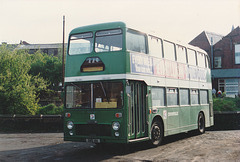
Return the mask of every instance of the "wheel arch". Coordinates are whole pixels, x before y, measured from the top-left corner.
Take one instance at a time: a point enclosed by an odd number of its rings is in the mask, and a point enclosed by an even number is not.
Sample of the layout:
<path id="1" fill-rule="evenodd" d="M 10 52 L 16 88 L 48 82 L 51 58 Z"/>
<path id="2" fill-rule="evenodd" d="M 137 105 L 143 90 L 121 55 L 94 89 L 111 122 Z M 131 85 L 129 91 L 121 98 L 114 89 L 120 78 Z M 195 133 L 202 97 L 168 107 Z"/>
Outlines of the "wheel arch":
<path id="1" fill-rule="evenodd" d="M 160 122 L 162 124 L 163 130 L 163 137 L 164 135 L 164 131 L 165 129 L 163 120 L 161 116 L 160 115 L 156 115 L 153 119 L 151 125 L 152 127 L 152 124 L 156 121 Z"/>
<path id="2" fill-rule="evenodd" d="M 205 133 L 206 125 L 206 120 L 205 116 L 204 111 L 200 111 L 198 114 L 197 122 L 198 128 L 197 129 L 199 134 L 201 134 Z"/>
<path id="3" fill-rule="evenodd" d="M 203 110 L 202 110 L 198 113 L 198 117 L 200 113 L 202 113 L 205 121 L 205 127 L 206 125 L 206 118 L 205 114 Z"/>

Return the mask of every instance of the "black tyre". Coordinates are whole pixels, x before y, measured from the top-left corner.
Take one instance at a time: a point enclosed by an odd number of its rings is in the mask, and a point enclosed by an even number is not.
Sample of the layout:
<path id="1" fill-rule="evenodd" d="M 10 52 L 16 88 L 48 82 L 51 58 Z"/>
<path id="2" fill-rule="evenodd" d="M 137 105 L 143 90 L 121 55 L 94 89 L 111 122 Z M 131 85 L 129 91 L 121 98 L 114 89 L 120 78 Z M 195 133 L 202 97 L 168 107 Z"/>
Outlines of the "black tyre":
<path id="1" fill-rule="evenodd" d="M 151 144 L 155 146 L 157 146 L 161 144 L 163 137 L 163 126 L 161 122 L 157 121 L 156 121 L 152 124 L 151 131 Z"/>
<path id="2" fill-rule="evenodd" d="M 198 118 L 198 133 L 201 134 L 205 133 L 205 118 L 203 114 L 204 113 L 199 113 Z"/>

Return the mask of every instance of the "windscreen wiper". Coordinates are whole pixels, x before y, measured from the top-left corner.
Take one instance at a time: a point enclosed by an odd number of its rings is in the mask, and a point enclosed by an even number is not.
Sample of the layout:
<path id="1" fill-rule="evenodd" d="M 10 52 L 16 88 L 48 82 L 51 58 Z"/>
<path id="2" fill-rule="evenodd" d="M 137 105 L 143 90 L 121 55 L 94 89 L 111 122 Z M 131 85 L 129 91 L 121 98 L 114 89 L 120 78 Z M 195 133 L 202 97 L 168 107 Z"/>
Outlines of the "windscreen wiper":
<path id="1" fill-rule="evenodd" d="M 107 100 L 109 104 L 109 97 L 108 97 L 105 89 L 102 82 L 100 82 L 102 90 L 103 90 L 104 95 L 107 99 Z"/>
<path id="2" fill-rule="evenodd" d="M 81 90 L 82 89 L 75 84 L 71 83 L 71 85 Z"/>

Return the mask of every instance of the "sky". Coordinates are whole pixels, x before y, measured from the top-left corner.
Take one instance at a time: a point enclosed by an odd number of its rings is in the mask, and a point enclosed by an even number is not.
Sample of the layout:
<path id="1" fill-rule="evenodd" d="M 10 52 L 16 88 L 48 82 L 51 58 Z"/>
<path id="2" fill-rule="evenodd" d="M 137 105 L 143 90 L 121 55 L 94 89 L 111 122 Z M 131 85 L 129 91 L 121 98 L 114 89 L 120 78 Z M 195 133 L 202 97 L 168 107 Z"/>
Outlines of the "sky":
<path id="1" fill-rule="evenodd" d="M 208 31 L 223 35 L 227 35 L 231 31 L 232 27 L 240 26 L 240 0 L 0 0 L 0 44 L 5 41 L 9 44 L 18 43 L 22 40 L 32 44 L 36 44 L 61 43 L 63 38 L 63 15 L 65 15 L 65 42 L 70 31 L 77 27 L 100 23 L 118 21 L 124 21 L 129 27 L 146 32 L 157 33 L 155 34 L 171 40 L 175 40 L 187 43 L 192 40 L 203 31 Z"/>

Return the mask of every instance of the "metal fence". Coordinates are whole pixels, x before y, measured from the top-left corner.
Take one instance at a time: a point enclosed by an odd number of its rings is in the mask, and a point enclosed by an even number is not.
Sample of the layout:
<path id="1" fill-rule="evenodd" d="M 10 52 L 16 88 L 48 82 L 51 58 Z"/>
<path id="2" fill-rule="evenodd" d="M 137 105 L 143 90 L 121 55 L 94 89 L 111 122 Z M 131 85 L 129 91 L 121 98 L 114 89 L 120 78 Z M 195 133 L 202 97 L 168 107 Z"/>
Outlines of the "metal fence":
<path id="1" fill-rule="evenodd" d="M 240 111 L 236 111 L 234 112 L 214 112 L 214 126 L 210 129 L 215 130 L 240 130 Z"/>
<path id="2" fill-rule="evenodd" d="M 17 115 L 0 115 L 0 131 L 7 132 L 62 132 L 63 130 L 63 116 L 61 115 L 37 115 L 33 116 Z"/>
<path id="3" fill-rule="evenodd" d="M 61 115 L 37 115 L 33 116 L 17 115 L 0 115 L 0 132 L 63 132 L 63 116 Z M 214 126 L 209 129 L 210 130 L 236 130 L 236 129 L 240 130 L 240 111 L 236 111 L 238 112 L 214 112 Z"/>

